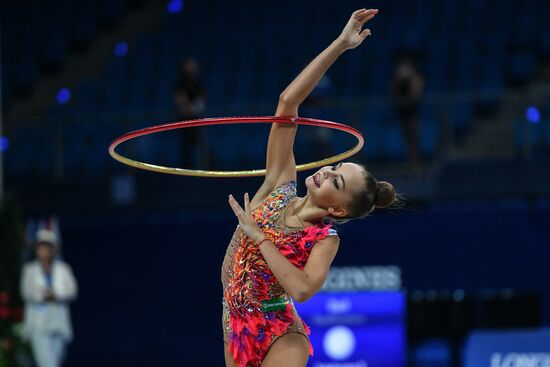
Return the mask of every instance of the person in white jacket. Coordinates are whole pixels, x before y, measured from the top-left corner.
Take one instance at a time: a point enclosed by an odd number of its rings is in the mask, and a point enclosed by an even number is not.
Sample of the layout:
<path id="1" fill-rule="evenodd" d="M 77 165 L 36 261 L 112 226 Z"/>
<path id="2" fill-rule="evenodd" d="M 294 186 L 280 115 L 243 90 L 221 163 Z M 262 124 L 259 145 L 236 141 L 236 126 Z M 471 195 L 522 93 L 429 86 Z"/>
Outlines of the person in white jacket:
<path id="1" fill-rule="evenodd" d="M 77 284 L 70 266 L 56 257 L 59 244 L 58 238 L 54 232 L 47 230 L 39 230 L 36 235 L 35 260 L 24 265 L 21 280 L 21 291 L 25 306 L 23 332 L 31 344 L 35 360 L 38 367 L 60 367 L 63 360 L 67 344 L 72 340 L 73 334 L 68 303 L 77 297 Z"/>

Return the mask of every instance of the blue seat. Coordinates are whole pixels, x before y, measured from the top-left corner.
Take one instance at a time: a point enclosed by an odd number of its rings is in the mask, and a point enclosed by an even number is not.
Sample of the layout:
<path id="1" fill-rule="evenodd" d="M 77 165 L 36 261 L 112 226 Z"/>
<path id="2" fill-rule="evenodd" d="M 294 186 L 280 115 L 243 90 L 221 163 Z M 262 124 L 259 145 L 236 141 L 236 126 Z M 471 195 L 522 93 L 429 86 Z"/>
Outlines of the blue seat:
<path id="1" fill-rule="evenodd" d="M 32 150 L 32 142 L 30 142 L 25 133 L 25 129 L 18 129 L 18 130 L 8 134 L 7 136 L 10 142 L 9 149 L 4 154 L 6 166 L 6 172 L 8 175 L 21 176 L 28 173 L 30 166 L 30 157 Z"/>
<path id="2" fill-rule="evenodd" d="M 34 84 L 38 80 L 39 66 L 36 60 L 30 57 L 23 60 L 18 66 L 15 72 L 14 79 L 15 86 L 19 89 L 25 90 L 29 90 Z"/>
<path id="3" fill-rule="evenodd" d="M 431 115 L 426 116 L 422 117 L 421 122 L 419 134 L 420 149 L 421 153 L 424 158 L 432 158 L 436 155 L 438 147 L 440 140 L 440 131 L 437 120 Z"/>
<path id="4" fill-rule="evenodd" d="M 2 78 L 1 82 L 2 94 L 2 104 L 3 106 L 7 106 L 10 102 L 11 94 L 11 85 L 9 75 L 10 75 L 9 70 L 9 68 L 3 64 L 2 65 Z"/>
<path id="5" fill-rule="evenodd" d="M 442 339 L 430 339 L 432 340 L 427 340 L 416 347 L 413 352 L 413 366 L 430 367 L 450 367 L 453 365 L 452 356 L 452 350 L 449 341 Z"/>
<path id="6" fill-rule="evenodd" d="M 238 163 L 237 159 L 239 155 L 238 146 L 242 144 L 249 144 L 249 142 L 243 141 L 236 127 L 232 126 L 221 125 L 216 128 L 210 136 L 212 146 L 216 146 L 216 151 L 215 153 L 220 165 L 221 169 L 234 169 Z M 231 144 L 227 144 L 227 142 L 231 142 Z"/>
<path id="7" fill-rule="evenodd" d="M 533 123 L 526 121 L 522 119 L 518 119 L 515 124 L 515 139 L 514 137 L 517 153 L 521 156 L 528 158 L 543 149 L 545 139 L 545 135 L 549 135 L 545 132 L 546 126 L 543 122 Z"/>
<path id="8" fill-rule="evenodd" d="M 519 7 L 514 7 L 514 15 L 511 19 L 511 27 L 516 30 L 513 32 L 509 32 L 510 42 L 510 46 L 514 49 L 523 49 L 525 50 L 534 48 L 536 41 L 536 35 L 538 32 L 539 23 L 537 21 L 537 11 L 538 7 L 536 2 L 527 2 Z"/>
<path id="9" fill-rule="evenodd" d="M 98 15 L 99 21 L 105 24 L 113 24 L 116 20 L 122 16 L 125 10 L 125 6 L 126 2 L 123 0 L 101 0 L 99 3 L 99 10 Z"/>
<path id="10" fill-rule="evenodd" d="M 62 22 L 58 24 L 52 25 L 47 35 L 46 45 L 44 53 L 44 58 L 45 62 L 52 66 L 60 67 L 67 54 L 68 45 L 67 34 L 67 29 Z"/>
<path id="11" fill-rule="evenodd" d="M 545 27 L 542 29 L 538 36 L 538 47 L 542 54 L 545 58 L 550 58 L 550 20 L 548 20 Z"/>
<path id="12" fill-rule="evenodd" d="M 99 85 L 96 81 L 92 80 L 86 80 L 88 81 L 83 81 L 77 86 L 75 96 L 75 101 L 76 109 L 78 114 L 88 115 L 92 115 L 96 110 L 97 101 L 99 89 Z"/>
<path id="13" fill-rule="evenodd" d="M 234 80 L 235 86 L 232 93 L 230 97 L 231 102 L 238 105 L 242 105 L 250 102 L 252 81 L 252 76 L 249 69 L 244 67 L 237 71 L 236 76 Z"/>
<path id="14" fill-rule="evenodd" d="M 545 151 L 550 152 L 550 117 L 547 116 L 545 120 L 542 122 L 543 136 L 543 142 L 545 150 Z"/>
<path id="15" fill-rule="evenodd" d="M 96 10 L 97 4 L 94 2 L 83 0 L 77 0 L 74 9 L 73 35 L 72 33 L 74 41 L 78 44 L 86 44 L 91 41 L 96 31 L 96 18 L 97 20 Z"/>
<path id="16" fill-rule="evenodd" d="M 384 150 L 385 142 L 383 132 L 380 123 L 367 123 L 362 126 L 361 130 L 365 137 L 365 147 L 363 150 L 363 158 L 368 161 L 373 161 L 380 160 L 384 155 Z"/>
<path id="17" fill-rule="evenodd" d="M 449 118 L 451 122 L 452 127 L 455 133 L 461 134 L 468 128 L 472 121 L 473 115 L 473 107 L 472 102 L 468 101 L 459 101 L 451 104 L 450 109 L 450 113 Z"/>
<path id="18" fill-rule="evenodd" d="M 531 78 L 534 73 L 535 69 L 537 65 L 537 61 L 535 55 L 531 52 L 526 51 L 524 52 L 518 52 L 512 53 L 509 57 L 508 63 L 506 68 L 508 77 L 513 83 L 518 84 L 524 84 Z"/>
<path id="19" fill-rule="evenodd" d="M 395 160 L 404 160 L 406 155 L 405 143 L 402 132 L 399 126 L 390 126 L 385 128 L 383 132 L 385 145 L 384 148 L 384 154 L 386 159 Z"/>

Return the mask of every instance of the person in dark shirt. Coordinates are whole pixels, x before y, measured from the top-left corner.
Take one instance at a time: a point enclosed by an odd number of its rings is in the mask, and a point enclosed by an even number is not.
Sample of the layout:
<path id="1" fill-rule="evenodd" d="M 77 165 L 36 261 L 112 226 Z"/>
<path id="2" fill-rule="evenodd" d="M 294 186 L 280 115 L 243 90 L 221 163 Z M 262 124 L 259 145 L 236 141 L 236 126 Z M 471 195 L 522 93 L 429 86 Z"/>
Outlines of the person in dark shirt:
<path id="1" fill-rule="evenodd" d="M 200 68 L 198 63 L 195 59 L 189 58 L 182 61 L 181 66 L 181 73 L 174 92 L 174 100 L 176 107 L 179 120 L 187 120 L 200 118 L 204 112 L 207 94 L 206 89 L 201 82 L 199 77 L 200 73 Z M 205 140 L 204 131 L 199 128 L 180 129 L 181 149 L 181 156 L 180 163 L 182 167 L 192 166 L 197 164 L 201 165 L 201 169 L 207 168 L 209 159 Z"/>
<path id="2" fill-rule="evenodd" d="M 407 146 L 407 153 L 411 172 L 416 173 L 419 171 L 420 152 L 419 149 L 419 127 L 418 116 L 420 105 L 420 101 L 424 87 L 424 79 L 416 67 L 413 58 L 410 54 L 404 53 L 399 56 L 398 63 L 394 71 L 392 85 L 392 94 L 402 128 L 403 133 Z"/>

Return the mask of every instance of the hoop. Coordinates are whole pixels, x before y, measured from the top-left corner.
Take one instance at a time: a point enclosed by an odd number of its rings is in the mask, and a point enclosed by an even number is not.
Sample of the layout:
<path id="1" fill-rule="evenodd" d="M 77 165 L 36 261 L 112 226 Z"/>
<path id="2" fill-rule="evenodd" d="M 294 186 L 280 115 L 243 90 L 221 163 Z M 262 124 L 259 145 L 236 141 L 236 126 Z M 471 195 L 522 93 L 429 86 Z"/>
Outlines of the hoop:
<path id="1" fill-rule="evenodd" d="M 230 117 L 198 119 L 164 124 L 141 129 L 127 133 L 114 140 L 109 147 L 109 153 L 113 158 L 122 163 L 137 168 L 162 173 L 188 176 L 211 177 L 243 177 L 260 176 L 265 175 L 266 169 L 261 169 L 234 171 L 192 170 L 191 169 L 167 167 L 138 161 L 127 158 L 119 154 L 115 150 L 117 146 L 126 141 L 142 136 L 175 129 L 214 125 L 246 123 L 294 123 L 328 128 L 345 132 L 350 134 L 356 137 L 358 141 L 356 146 L 342 153 L 331 157 L 308 163 L 297 165 L 295 170 L 300 171 L 316 168 L 334 163 L 349 157 L 353 155 L 361 149 L 364 143 L 364 139 L 361 133 L 356 129 L 347 125 L 330 121 L 309 118 L 279 117 L 270 116 L 250 117 L 247 116 L 243 117 Z"/>

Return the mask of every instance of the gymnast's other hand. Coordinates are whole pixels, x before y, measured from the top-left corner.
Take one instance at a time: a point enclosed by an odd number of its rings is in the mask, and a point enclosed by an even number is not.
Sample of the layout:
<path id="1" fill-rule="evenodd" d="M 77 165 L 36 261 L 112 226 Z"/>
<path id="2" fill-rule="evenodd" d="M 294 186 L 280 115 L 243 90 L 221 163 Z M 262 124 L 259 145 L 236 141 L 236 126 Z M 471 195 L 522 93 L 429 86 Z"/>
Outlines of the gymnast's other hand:
<path id="1" fill-rule="evenodd" d="M 356 47 L 362 43 L 364 39 L 371 34 L 370 29 L 366 29 L 362 30 L 362 28 L 366 22 L 373 18 L 378 12 L 378 9 L 361 9 L 354 12 L 351 16 L 349 20 L 338 39 L 347 49 L 352 49 Z"/>
<path id="2" fill-rule="evenodd" d="M 249 197 L 248 193 L 245 193 L 244 198 L 244 210 L 232 195 L 229 195 L 229 204 L 237 217 L 239 221 L 239 226 L 243 233 L 247 236 L 253 241 L 257 243 L 265 238 L 265 236 L 254 220 L 252 216 L 250 206 Z"/>

